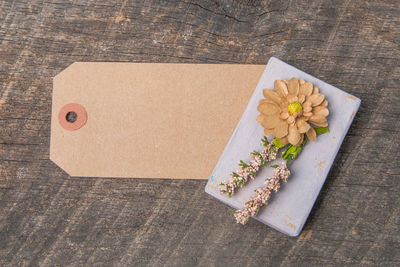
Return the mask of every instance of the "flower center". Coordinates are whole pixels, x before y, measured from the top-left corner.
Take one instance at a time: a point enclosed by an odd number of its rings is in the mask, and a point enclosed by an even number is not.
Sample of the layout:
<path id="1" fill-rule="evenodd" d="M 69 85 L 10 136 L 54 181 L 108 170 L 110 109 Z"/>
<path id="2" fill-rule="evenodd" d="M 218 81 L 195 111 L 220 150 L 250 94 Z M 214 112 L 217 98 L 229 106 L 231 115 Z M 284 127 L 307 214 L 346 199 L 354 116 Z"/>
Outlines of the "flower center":
<path id="1" fill-rule="evenodd" d="M 293 101 L 295 102 L 291 102 L 288 106 L 288 110 L 291 115 L 292 115 L 296 112 L 298 112 L 302 110 L 303 109 L 301 104 L 297 101 Z"/>

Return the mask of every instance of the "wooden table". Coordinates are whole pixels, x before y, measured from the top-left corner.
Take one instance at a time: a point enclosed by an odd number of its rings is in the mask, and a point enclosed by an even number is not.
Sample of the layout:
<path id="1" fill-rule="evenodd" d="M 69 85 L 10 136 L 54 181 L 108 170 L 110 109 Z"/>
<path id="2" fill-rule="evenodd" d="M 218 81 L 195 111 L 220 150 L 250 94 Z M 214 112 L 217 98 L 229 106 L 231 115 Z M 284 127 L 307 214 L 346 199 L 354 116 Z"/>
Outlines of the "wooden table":
<path id="1" fill-rule="evenodd" d="M 257 1 L 253 0 L 221 1 L 116 1 L 56 1 L 20 0 L 0 2 L 0 180 L 0 266 L 32 265 L 53 266 L 96 265 L 164 265 L 276 266 L 365 265 L 400 266 L 400 121 L 400 9 L 398 1 Z M 207 195 L 203 190 L 207 181 L 154 179 L 71 178 L 48 159 L 52 86 L 52 78 L 74 61 L 103 61 L 264 64 L 273 55 L 362 99 L 362 104 L 303 232 L 299 238 L 288 237 L 253 220 L 245 227 L 235 224 L 231 209 Z"/>

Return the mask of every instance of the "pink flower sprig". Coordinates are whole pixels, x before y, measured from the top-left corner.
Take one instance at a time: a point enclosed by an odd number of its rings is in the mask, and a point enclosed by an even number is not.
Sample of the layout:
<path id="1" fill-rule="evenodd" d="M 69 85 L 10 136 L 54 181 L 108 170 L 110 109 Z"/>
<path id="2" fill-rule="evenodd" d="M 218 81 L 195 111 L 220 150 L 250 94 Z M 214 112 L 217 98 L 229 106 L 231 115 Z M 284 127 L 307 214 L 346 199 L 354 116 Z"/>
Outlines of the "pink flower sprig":
<path id="1" fill-rule="evenodd" d="M 235 211 L 234 213 L 237 223 L 246 224 L 250 217 L 251 216 L 256 216 L 260 208 L 261 207 L 267 204 L 268 201 L 272 192 L 275 191 L 275 192 L 279 191 L 280 185 L 280 180 L 287 182 L 288 177 L 290 176 L 290 172 L 287 166 L 285 161 L 280 166 L 276 166 L 273 177 L 266 178 L 265 187 L 261 188 L 257 188 L 255 191 L 256 195 L 249 200 L 245 205 L 245 208 Z"/>
<path id="2" fill-rule="evenodd" d="M 246 163 L 241 160 L 240 159 L 238 171 L 232 173 L 229 181 L 225 181 L 220 184 L 221 187 L 223 187 L 220 191 L 221 193 L 226 194 L 230 197 L 234 194 L 235 189 L 238 188 L 243 187 L 249 179 L 254 179 L 258 170 L 262 166 L 267 167 L 267 163 L 270 161 L 275 160 L 279 149 L 273 142 L 269 143 L 265 135 L 262 141 L 263 148 L 261 152 L 254 151 L 250 154 L 252 159 L 250 163 Z"/>

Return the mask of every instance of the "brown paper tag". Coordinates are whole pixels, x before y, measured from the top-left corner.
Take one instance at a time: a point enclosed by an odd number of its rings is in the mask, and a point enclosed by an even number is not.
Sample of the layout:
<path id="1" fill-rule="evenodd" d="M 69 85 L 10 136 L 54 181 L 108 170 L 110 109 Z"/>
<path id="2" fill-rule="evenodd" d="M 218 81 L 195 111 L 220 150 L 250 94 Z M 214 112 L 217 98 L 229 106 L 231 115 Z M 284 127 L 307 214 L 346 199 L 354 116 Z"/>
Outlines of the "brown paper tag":
<path id="1" fill-rule="evenodd" d="M 50 154 L 50 159 L 72 176 L 113 177 L 168 178 L 208 179 L 234 130 L 265 68 L 265 65 L 221 65 L 197 64 L 122 63 L 81 63 L 73 64 L 54 78 Z"/>

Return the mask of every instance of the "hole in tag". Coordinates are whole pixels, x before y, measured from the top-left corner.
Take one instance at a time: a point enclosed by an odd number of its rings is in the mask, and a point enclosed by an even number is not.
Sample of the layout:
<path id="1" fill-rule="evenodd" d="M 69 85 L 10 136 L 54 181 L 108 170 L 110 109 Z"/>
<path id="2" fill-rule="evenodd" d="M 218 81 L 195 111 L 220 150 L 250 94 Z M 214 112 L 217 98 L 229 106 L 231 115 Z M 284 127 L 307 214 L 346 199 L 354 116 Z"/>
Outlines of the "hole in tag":
<path id="1" fill-rule="evenodd" d="M 82 105 L 74 103 L 70 103 L 62 107 L 60 111 L 59 110 L 58 118 L 60 125 L 65 129 L 71 131 L 77 130 L 84 126 L 87 120 L 87 114 L 85 109 Z"/>
<path id="2" fill-rule="evenodd" d="M 74 123 L 77 119 L 77 114 L 73 111 L 71 111 L 67 113 L 66 116 L 66 120 L 71 123 Z"/>

